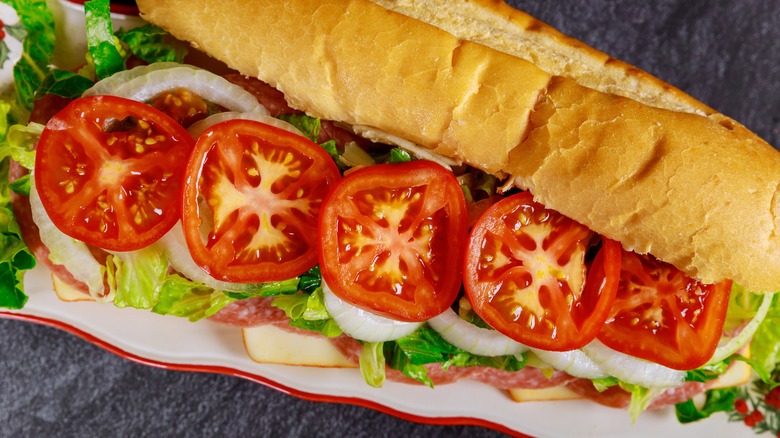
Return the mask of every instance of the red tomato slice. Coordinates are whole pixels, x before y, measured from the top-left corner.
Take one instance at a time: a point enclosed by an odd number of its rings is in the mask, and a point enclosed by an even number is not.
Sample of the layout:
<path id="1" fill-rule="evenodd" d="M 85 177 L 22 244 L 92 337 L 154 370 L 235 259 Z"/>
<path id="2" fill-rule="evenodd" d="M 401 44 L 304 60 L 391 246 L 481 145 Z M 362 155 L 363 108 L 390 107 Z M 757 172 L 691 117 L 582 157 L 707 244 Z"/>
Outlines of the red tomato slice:
<path id="1" fill-rule="evenodd" d="M 622 269 L 617 297 L 607 320 L 598 337 L 606 346 L 621 352 L 679 370 L 695 369 L 703 365 L 712 357 L 721 337 L 729 299 L 731 284 L 729 280 L 713 285 L 706 285 L 688 277 L 683 273 L 669 264 L 661 262 L 649 256 L 642 256 L 632 252 L 622 251 Z"/>
<path id="2" fill-rule="evenodd" d="M 186 168 L 182 220 L 186 240 L 194 261 L 213 277 L 223 281 L 253 283 L 283 280 L 299 276 L 317 263 L 317 220 L 323 200 L 340 177 L 337 166 L 323 148 L 303 137 L 259 122 L 239 119 L 219 123 L 206 130 L 199 138 Z"/>
<path id="3" fill-rule="evenodd" d="M 178 89 L 167 90 L 157 95 L 151 100 L 150 105 L 168 115 L 181 125 L 186 128 L 190 127 L 193 123 L 208 117 L 209 113 L 207 104 L 204 99 L 184 88 L 176 88 Z"/>
<path id="4" fill-rule="evenodd" d="M 378 314 L 403 321 L 422 321 L 439 314 L 452 304 L 460 288 L 462 269 L 462 254 L 467 232 L 467 220 L 464 197 L 459 184 L 453 174 L 439 165 L 428 161 L 410 162 L 370 166 L 353 172 L 343 179 L 325 201 L 319 227 L 321 243 L 319 260 L 323 278 L 336 295 L 352 304 Z"/>
<path id="5" fill-rule="evenodd" d="M 136 250 L 148 246 L 169 230 L 179 218 L 180 185 L 185 163 L 193 142 L 188 132 L 166 115 L 142 103 L 113 96 L 93 96 L 75 100 L 52 118 L 41 135 L 36 155 L 35 182 L 44 207 L 54 224 L 65 234 L 100 248 L 118 251 Z"/>
<path id="6" fill-rule="evenodd" d="M 562 351 L 580 348 L 595 338 L 605 321 L 616 292 L 620 266 L 620 244 L 607 239 L 602 239 L 602 247 L 589 268 L 586 264 L 586 253 L 595 234 L 586 227 L 535 202 L 530 193 L 524 192 L 503 199 L 489 208 L 473 227 L 469 240 L 464 271 L 464 284 L 467 296 L 478 315 L 496 330 L 523 344 L 540 349 Z"/>

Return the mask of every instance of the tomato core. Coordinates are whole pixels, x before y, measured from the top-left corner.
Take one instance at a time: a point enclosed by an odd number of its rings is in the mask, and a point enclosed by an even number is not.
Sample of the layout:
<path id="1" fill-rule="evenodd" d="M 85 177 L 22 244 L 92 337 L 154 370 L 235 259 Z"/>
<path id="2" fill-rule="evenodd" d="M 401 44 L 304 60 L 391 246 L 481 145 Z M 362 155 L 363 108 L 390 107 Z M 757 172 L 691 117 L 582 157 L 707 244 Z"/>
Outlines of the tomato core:
<path id="1" fill-rule="evenodd" d="M 254 283 L 285 280 L 302 274 L 317 263 L 317 220 L 323 200 L 340 176 L 335 163 L 323 148 L 301 136 L 251 120 L 231 120 L 214 125 L 200 136 L 187 166 L 183 205 L 183 226 L 190 251 L 196 263 L 212 276 L 223 281 Z"/>
<path id="2" fill-rule="evenodd" d="M 321 238 L 320 261 L 324 279 L 334 293 L 352 304 L 378 314 L 405 321 L 423 321 L 440 313 L 452 304 L 459 291 L 467 223 L 464 196 L 453 174 L 436 163 L 424 161 L 411 162 L 371 166 L 355 171 L 341 181 L 324 203 L 319 229 Z"/>

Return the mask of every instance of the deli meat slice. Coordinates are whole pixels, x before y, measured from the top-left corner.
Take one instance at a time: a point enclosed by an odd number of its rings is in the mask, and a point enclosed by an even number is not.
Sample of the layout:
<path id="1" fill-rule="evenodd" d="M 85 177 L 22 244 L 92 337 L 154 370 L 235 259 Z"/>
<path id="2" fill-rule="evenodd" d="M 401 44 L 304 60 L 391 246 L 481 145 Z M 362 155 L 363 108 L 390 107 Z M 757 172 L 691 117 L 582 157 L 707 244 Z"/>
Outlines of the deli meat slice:
<path id="1" fill-rule="evenodd" d="M 445 370 L 438 364 L 427 364 L 428 375 L 436 386 L 455 382 L 464 379 L 470 379 L 482 382 L 501 389 L 521 388 L 532 389 L 552 387 L 565 384 L 577 379 L 562 372 L 555 371 L 548 379 L 538 368 L 527 367 L 515 372 L 506 371 L 488 367 L 450 367 Z M 240 327 L 250 327 L 269 324 L 294 332 L 311 336 L 323 336 L 318 334 L 288 326 L 289 319 L 283 311 L 271 306 L 273 298 L 257 297 L 231 303 L 209 318 L 213 321 Z M 329 340 L 351 361 L 357 365 L 363 344 L 346 335 L 342 335 Z M 386 376 L 389 380 L 413 384 L 421 383 L 404 375 L 399 371 L 387 368 Z"/>
<path id="2" fill-rule="evenodd" d="M 222 308 L 215 314 L 209 317 L 210 320 L 234 326 L 245 328 L 268 324 L 276 325 L 283 322 L 287 327 L 289 319 L 283 310 L 271 306 L 274 297 L 255 297 L 236 301 Z"/>
<path id="3" fill-rule="evenodd" d="M 581 395 L 595 402 L 605 406 L 624 409 L 629 406 L 631 395 L 617 386 L 613 386 L 601 392 L 597 391 L 590 380 L 578 378 L 565 383 L 567 387 L 576 393 Z M 649 409 L 655 409 L 684 402 L 705 391 L 708 387 L 708 383 L 696 382 L 687 382 L 678 387 L 668 389 L 654 399 L 647 408 Z"/>
<path id="4" fill-rule="evenodd" d="M 255 78 L 247 77 L 236 73 L 233 73 L 222 76 L 228 81 L 243 88 L 256 97 L 261 105 L 262 105 L 269 111 L 271 116 L 275 117 L 286 114 L 297 114 L 302 112 L 294 109 L 289 106 L 282 92 L 274 88 L 268 84 Z M 317 143 L 323 143 L 330 140 L 334 140 L 338 148 L 343 149 L 346 144 L 350 142 L 355 142 L 362 146 L 368 144 L 367 140 L 344 129 L 336 126 L 333 122 L 326 120 L 321 120 L 321 130 L 317 139 Z"/>
<path id="5" fill-rule="evenodd" d="M 425 365 L 428 375 L 435 386 L 452 383 L 465 379 L 480 381 L 500 389 L 511 389 L 515 388 L 530 389 L 536 389 L 552 387 L 562 385 L 576 378 L 562 372 L 555 371 L 548 379 L 539 369 L 532 367 L 526 367 L 518 371 L 507 371 L 489 367 L 476 366 L 472 367 L 457 367 L 453 366 L 443 369 L 439 363 Z M 343 335 L 330 341 L 352 362 L 357 363 L 363 346 L 354 339 Z M 393 381 L 414 384 L 422 384 L 419 381 L 409 378 L 397 370 L 386 368 L 386 378 Z"/>

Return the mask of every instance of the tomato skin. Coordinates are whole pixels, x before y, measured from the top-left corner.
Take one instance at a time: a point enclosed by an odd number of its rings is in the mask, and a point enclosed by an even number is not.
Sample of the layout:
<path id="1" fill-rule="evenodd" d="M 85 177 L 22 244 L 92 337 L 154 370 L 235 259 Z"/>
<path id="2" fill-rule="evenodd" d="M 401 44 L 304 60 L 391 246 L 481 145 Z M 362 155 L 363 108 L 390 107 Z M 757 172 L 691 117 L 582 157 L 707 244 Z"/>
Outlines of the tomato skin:
<path id="1" fill-rule="evenodd" d="M 377 314 L 402 321 L 423 321 L 439 314 L 453 303 L 460 289 L 462 270 L 462 255 L 467 233 L 465 198 L 454 174 L 435 163 L 421 160 L 411 162 L 375 165 L 357 170 L 342 179 L 325 201 L 319 223 L 320 247 L 319 261 L 323 279 L 337 296 L 356 306 Z"/>
<path id="2" fill-rule="evenodd" d="M 465 257 L 464 284 L 466 294 L 477 314 L 495 329 L 515 340 L 531 347 L 554 351 L 565 351 L 582 347 L 594 339 L 603 325 L 615 296 L 620 268 L 620 244 L 602 237 L 602 247 L 588 269 L 585 265 L 585 254 L 595 234 L 585 227 L 533 201 L 531 193 L 523 192 L 503 199 L 490 207 L 472 228 Z"/>
<path id="3" fill-rule="evenodd" d="M 676 268 L 650 257 L 623 250 L 620 284 L 615 302 L 609 316 L 598 337 L 601 342 L 615 350 L 678 370 L 690 370 L 702 366 L 712 357 L 721 337 L 729 300 L 731 281 L 726 280 L 717 284 L 706 285 L 688 277 Z"/>
<path id="4" fill-rule="evenodd" d="M 142 103 L 113 96 L 92 96 L 74 100 L 48 122 L 38 143 L 34 178 L 42 203 L 53 223 L 67 235 L 99 248 L 117 251 L 130 251 L 148 246 L 172 228 L 179 216 L 179 198 L 184 165 L 193 143 L 187 131 L 166 115 Z"/>
<path id="5" fill-rule="evenodd" d="M 338 168 L 325 150 L 304 137 L 255 121 L 237 119 L 216 124 L 201 134 L 187 164 L 182 201 L 182 223 L 186 240 L 194 261 L 215 279 L 237 283 L 257 283 L 286 280 L 302 274 L 317 263 L 317 219 L 323 199 L 340 178 Z M 205 226 L 208 237 L 204 242 L 200 228 Z M 204 207 L 198 202 L 205 198 Z"/>

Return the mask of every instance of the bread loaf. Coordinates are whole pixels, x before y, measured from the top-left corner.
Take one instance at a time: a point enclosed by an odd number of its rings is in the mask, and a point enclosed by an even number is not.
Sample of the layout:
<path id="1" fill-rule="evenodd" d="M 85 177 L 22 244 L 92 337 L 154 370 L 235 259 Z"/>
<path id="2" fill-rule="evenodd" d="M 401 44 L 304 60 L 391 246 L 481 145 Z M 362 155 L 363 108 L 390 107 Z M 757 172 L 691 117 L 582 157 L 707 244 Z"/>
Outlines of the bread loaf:
<path id="1" fill-rule="evenodd" d="M 729 278 L 753 290 L 780 290 L 780 153 L 741 126 L 662 82 L 565 37 L 499 2 L 450 2 L 444 7 L 417 2 L 385 2 L 405 14 L 396 13 L 366 0 L 226 0 L 138 0 L 142 16 L 247 75 L 260 78 L 283 91 L 292 106 L 319 117 L 387 132 L 501 177 L 510 176 L 514 184 L 531 190 L 539 201 L 640 253 L 647 251 L 707 283 Z M 420 21 L 408 15 L 431 21 L 441 28 Z"/>

